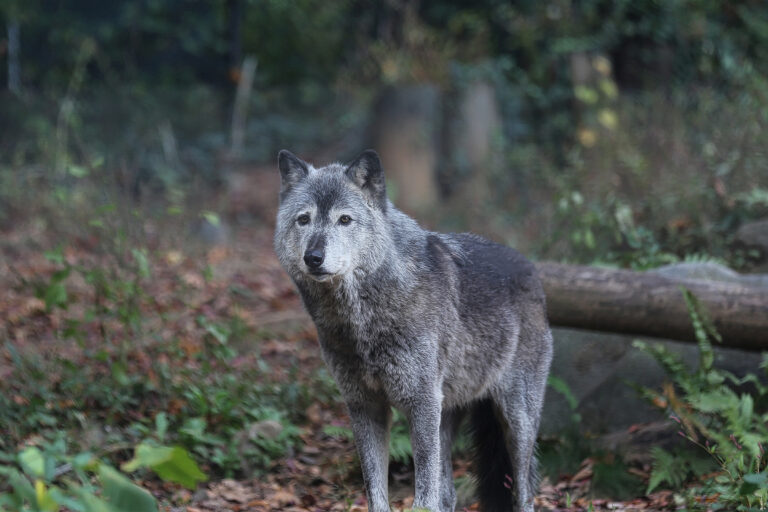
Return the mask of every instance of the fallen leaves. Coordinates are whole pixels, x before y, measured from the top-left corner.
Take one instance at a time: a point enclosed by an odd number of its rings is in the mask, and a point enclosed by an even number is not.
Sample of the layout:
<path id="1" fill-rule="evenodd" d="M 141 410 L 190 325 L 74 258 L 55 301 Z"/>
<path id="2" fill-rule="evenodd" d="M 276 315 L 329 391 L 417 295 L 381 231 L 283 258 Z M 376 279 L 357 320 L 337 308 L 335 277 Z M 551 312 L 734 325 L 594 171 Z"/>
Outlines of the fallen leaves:
<path id="1" fill-rule="evenodd" d="M 158 334 L 159 343 L 176 342 L 178 358 L 152 354 L 148 345 L 133 346 L 125 355 L 125 362 L 157 384 L 158 378 L 151 363 L 154 357 L 162 357 L 164 365 L 196 365 L 209 340 L 198 319 L 236 318 L 253 331 L 269 333 L 258 343 L 258 349 L 233 359 L 230 364 L 247 366 L 262 362 L 269 365 L 275 381 L 300 378 L 286 370 L 298 362 L 306 374 L 322 365 L 314 330 L 290 282 L 273 255 L 269 232 L 245 233 L 232 247 L 216 247 L 194 258 L 177 248 L 160 249 L 151 261 L 152 277 L 145 283 L 148 300 L 143 304 L 145 329 Z M 276 460 L 268 473 L 246 480 L 225 479 L 208 485 L 195 493 L 159 484 L 153 490 L 172 511 L 184 506 L 188 512 L 238 511 L 283 512 L 365 512 L 367 508 L 354 447 L 349 438 L 328 436 L 322 432 L 327 425 L 348 427 L 342 404 L 315 401 L 303 411 L 307 422 L 299 435 L 304 444 L 283 460 Z M 72 317 L 86 317 L 84 304 L 96 303 L 92 288 L 83 279 L 66 282 L 75 304 L 66 311 L 48 311 L 28 283 L 48 279 L 57 268 L 31 248 L 22 258 L 23 244 L 13 246 L 15 268 L 0 264 L 0 336 L 9 339 L 18 350 L 30 350 L 45 356 L 64 355 L 77 364 L 83 351 L 99 346 L 99 329 L 108 328 L 114 341 L 125 335 L 120 324 L 85 322 L 82 345 L 60 343 L 60 331 Z M 676 508 L 675 495 L 668 490 L 625 502 L 591 498 L 591 485 L 595 461 L 587 458 L 576 472 L 555 482 L 544 481 L 535 502 L 538 509 L 555 511 L 592 509 L 600 511 L 669 510 Z M 399 469 L 393 481 L 393 509 L 402 510 L 412 506 L 412 476 L 408 469 Z M 263 420 L 251 424 L 242 433 L 249 439 L 276 439 L 284 427 L 276 420 Z M 64 248 L 65 261 L 74 264 L 97 257 L 88 252 L 94 245 L 81 245 Z M 0 353 L 0 379 L 12 379 L 12 354 L 5 348 Z M 170 416 L 180 413 L 187 403 L 176 397 L 163 405 Z M 455 464 L 457 478 L 468 475 L 468 463 L 458 460 Z M 29 398 L 13 393 L 12 401 L 24 405 Z M 477 502 L 463 508 L 468 512 L 479 510 Z M 636 474 L 647 478 L 647 473 L 636 469 Z M 675 398 L 668 392 L 670 403 Z"/>

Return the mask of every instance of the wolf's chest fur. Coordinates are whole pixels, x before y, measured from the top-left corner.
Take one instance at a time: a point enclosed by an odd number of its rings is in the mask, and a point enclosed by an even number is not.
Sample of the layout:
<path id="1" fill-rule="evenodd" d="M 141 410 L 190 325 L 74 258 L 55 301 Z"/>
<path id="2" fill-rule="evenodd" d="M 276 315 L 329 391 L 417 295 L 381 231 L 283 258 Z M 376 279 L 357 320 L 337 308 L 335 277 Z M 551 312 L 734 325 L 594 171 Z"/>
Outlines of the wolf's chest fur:
<path id="1" fill-rule="evenodd" d="M 349 380 L 349 384 L 364 385 L 373 390 L 380 390 L 392 397 L 413 392 L 417 383 L 409 382 L 426 369 L 437 374 L 437 346 L 434 325 L 435 315 L 427 314 L 417 318 L 411 313 L 417 305 L 412 294 L 402 292 L 387 278 L 378 276 L 365 281 L 346 284 L 334 289 L 313 290 L 311 301 L 304 299 L 317 326 L 323 352 L 330 365 Z M 424 333 L 429 333 L 427 340 Z"/>

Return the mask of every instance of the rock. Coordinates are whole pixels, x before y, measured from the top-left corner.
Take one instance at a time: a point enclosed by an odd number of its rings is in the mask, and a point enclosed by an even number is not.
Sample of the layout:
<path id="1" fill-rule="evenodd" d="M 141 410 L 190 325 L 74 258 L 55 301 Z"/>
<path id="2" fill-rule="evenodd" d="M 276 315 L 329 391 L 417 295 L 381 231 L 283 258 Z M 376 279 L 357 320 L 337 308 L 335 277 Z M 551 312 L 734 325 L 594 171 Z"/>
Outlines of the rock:
<path id="1" fill-rule="evenodd" d="M 228 244 L 231 238 L 231 230 L 228 224 L 219 218 L 213 220 L 206 218 L 202 218 L 196 224 L 194 229 L 197 237 L 207 245 L 212 246 L 223 246 Z"/>
<path id="2" fill-rule="evenodd" d="M 575 329 L 554 328 L 555 354 L 551 373 L 565 382 L 578 403 L 576 411 L 581 415 L 580 430 L 595 433 L 615 432 L 639 423 L 648 423 L 665 419 L 661 411 L 649 405 L 628 383 L 659 389 L 668 378 L 655 359 L 631 346 L 636 336 L 615 335 Z M 554 435 L 562 431 L 570 425 L 573 412 L 564 397 L 550 386 L 547 391 L 541 427 L 542 435 Z M 715 347 L 715 365 L 740 376 L 748 372 L 757 373 L 760 360 L 753 352 Z M 646 338 L 648 343 L 662 343 L 671 351 L 677 353 L 690 368 L 694 368 L 698 361 L 698 347 L 692 343 Z"/>
<path id="3" fill-rule="evenodd" d="M 736 240 L 745 246 L 759 249 L 764 254 L 768 254 L 768 218 L 746 223 L 741 225 L 736 234 Z"/>
<path id="4" fill-rule="evenodd" d="M 262 420 L 251 425 L 248 430 L 248 437 L 252 440 L 260 437 L 268 439 L 275 439 L 279 436 L 283 429 L 282 424 L 276 420 Z"/>

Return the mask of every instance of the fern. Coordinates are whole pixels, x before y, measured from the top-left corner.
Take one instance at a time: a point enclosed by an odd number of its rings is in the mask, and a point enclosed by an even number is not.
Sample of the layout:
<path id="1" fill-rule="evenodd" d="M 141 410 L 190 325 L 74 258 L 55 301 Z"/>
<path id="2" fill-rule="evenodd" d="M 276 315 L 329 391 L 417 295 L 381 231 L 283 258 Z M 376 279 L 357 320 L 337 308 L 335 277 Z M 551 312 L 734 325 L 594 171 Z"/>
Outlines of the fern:
<path id="1" fill-rule="evenodd" d="M 397 410 L 393 408 L 393 425 L 390 434 L 390 445 L 389 449 L 392 460 L 404 464 L 410 463 L 412 456 L 412 450 L 408 425 L 407 421 L 404 415 Z"/>
<path id="2" fill-rule="evenodd" d="M 750 374 L 740 378 L 714 367 L 714 352 L 711 340 L 722 341 L 713 323 L 696 297 L 689 290 L 681 289 L 691 320 L 699 350 L 700 367 L 694 372 L 690 371 L 679 358 L 660 346 L 651 347 L 639 341 L 634 345 L 649 354 L 664 368 L 676 385 L 666 384 L 661 392 L 645 388 L 640 391 L 656 405 L 673 414 L 681 426 L 681 434 L 701 449 L 711 463 L 715 462 L 721 471 L 699 484 L 698 488 L 690 493 L 717 495 L 720 503 L 727 504 L 734 510 L 754 510 L 768 506 L 768 478 L 763 478 L 768 461 L 764 449 L 768 442 L 768 387 L 756 375 Z M 648 492 L 663 484 L 677 488 L 690 477 L 702 474 L 707 466 L 696 462 L 687 454 L 666 452 L 660 449 L 653 449 L 654 462 Z M 733 386 L 749 385 L 755 391 L 751 394 L 735 392 Z M 763 356 L 762 368 L 768 369 L 768 356 Z M 692 509 L 700 509 L 700 503 L 693 501 Z"/>

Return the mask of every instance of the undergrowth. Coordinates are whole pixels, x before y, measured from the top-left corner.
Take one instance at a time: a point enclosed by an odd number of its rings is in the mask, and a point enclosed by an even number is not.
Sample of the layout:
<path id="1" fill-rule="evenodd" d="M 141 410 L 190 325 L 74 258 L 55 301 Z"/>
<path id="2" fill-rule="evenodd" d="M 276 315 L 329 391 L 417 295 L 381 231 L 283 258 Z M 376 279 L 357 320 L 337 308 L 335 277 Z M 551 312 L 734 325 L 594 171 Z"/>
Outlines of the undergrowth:
<path id="1" fill-rule="evenodd" d="M 764 354 L 761 367 L 766 373 L 762 376 L 749 373 L 741 378 L 715 367 L 715 355 L 712 342 L 720 341 L 720 337 L 701 305 L 690 291 L 683 290 L 684 295 L 693 324 L 699 351 L 699 367 L 690 371 L 680 358 L 660 345 L 651 346 L 639 341 L 635 343 L 638 348 L 653 356 L 665 370 L 670 380 L 661 390 L 643 388 L 643 393 L 652 403 L 663 408 L 679 426 L 679 434 L 698 450 L 669 452 L 657 447 L 653 452 L 654 464 L 647 491 L 651 491 L 663 485 L 677 490 L 693 477 L 697 477 L 684 492 L 690 510 L 727 510 L 750 511 L 765 510 L 768 505 L 768 459 L 764 448 L 768 443 L 768 386 L 764 383 L 768 377 L 768 354 Z"/>
<path id="2" fill-rule="evenodd" d="M 237 313 L 240 292 L 230 285 L 223 296 L 209 299 L 235 304 L 231 307 L 191 306 L 184 298 L 193 290 L 180 279 L 169 279 L 171 290 L 158 290 L 153 281 L 168 270 L 155 264 L 159 256 L 127 237 L 120 229 L 102 230 L 109 222 L 111 211 L 102 211 L 98 224 L 89 227 L 100 235 L 99 251 L 72 255 L 71 246 L 46 251 L 48 270 L 30 277 L 18 276 L 17 293 L 38 298 L 44 309 L 37 313 L 41 322 L 53 322 L 51 350 L 38 350 L 6 340 L 1 346 L 9 357 L 6 377 L 0 381 L 0 458 L 13 461 L 20 446 L 38 446 L 63 438 L 69 439 L 67 453 L 96 452 L 108 447 L 107 460 L 116 464 L 129 458 L 131 449 L 151 437 L 159 443 L 181 446 L 216 476 L 249 475 L 263 471 L 297 445 L 304 412 L 313 400 L 335 401 L 335 388 L 327 373 L 313 371 L 298 378 L 298 362 L 287 362 L 288 378 L 278 379 L 267 361 L 260 357 L 259 344 L 265 334 L 248 327 Z M 186 277 L 203 283 L 210 278 L 210 269 L 200 264 Z"/>

